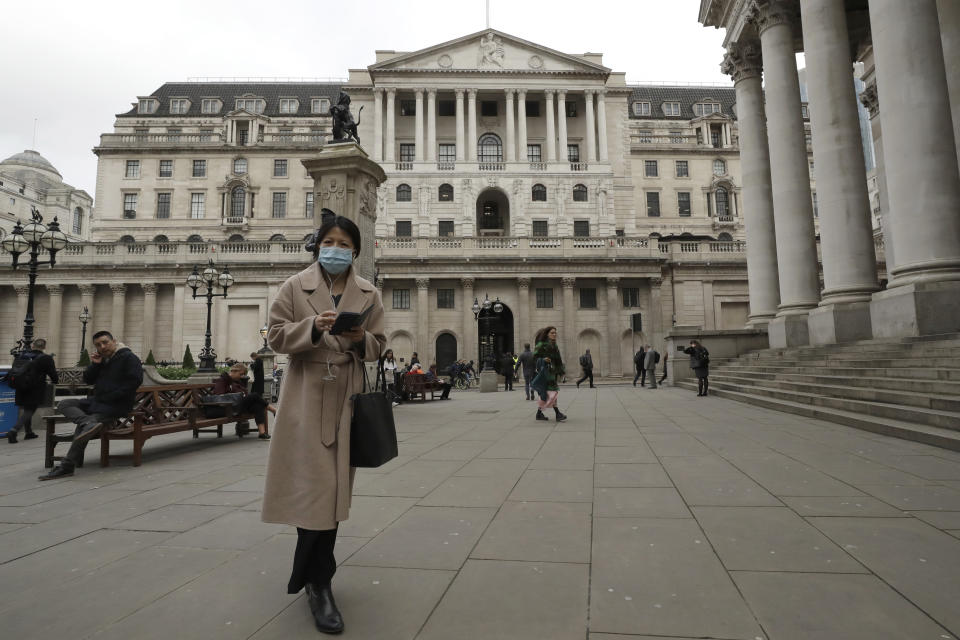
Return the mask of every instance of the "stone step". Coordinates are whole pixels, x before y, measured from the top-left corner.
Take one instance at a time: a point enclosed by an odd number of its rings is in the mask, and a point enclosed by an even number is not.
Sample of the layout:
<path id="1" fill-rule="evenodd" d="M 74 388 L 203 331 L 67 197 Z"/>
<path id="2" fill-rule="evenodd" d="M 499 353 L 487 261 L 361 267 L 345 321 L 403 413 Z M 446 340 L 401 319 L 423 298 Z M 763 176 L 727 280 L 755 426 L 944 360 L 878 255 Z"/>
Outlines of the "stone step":
<path id="1" fill-rule="evenodd" d="M 740 376 L 753 379 L 766 380 L 777 380 L 817 384 L 862 387 L 891 390 L 901 392 L 912 392 L 950 396 L 960 398 L 960 382 L 955 382 L 925 379 L 909 379 L 902 376 L 862 376 L 860 370 L 853 370 L 847 375 L 825 375 L 820 372 L 805 373 L 787 370 L 769 371 L 760 371 L 755 368 L 740 368 L 718 367 L 711 369 L 711 376 L 735 377 Z"/>
<path id="2" fill-rule="evenodd" d="M 769 388 L 781 389 L 836 398 L 874 402 L 909 407 L 916 407 L 956 413 L 960 419 L 960 395 L 936 394 L 842 384 L 826 384 L 807 381 L 777 379 L 759 379 L 751 375 L 712 374 L 711 383 L 733 382 L 739 384 L 754 384 Z"/>
<path id="3" fill-rule="evenodd" d="M 899 379 L 960 381 L 960 370 L 956 369 L 932 368 L 885 368 L 863 367 L 850 368 L 831 366 L 814 367 L 804 366 L 767 364 L 759 365 L 741 363 L 736 361 L 731 363 L 711 364 L 711 373 L 717 373 L 721 371 L 751 371 L 775 373 L 790 373 L 837 376 L 889 378 Z"/>
<path id="4" fill-rule="evenodd" d="M 871 432 L 927 444 L 960 452 L 960 433 L 953 430 L 864 414 L 860 412 L 826 407 L 757 395 L 749 392 L 730 389 L 714 389 L 711 383 L 710 394 L 770 409 L 836 423 Z M 696 381 L 687 380 L 676 383 L 675 387 L 696 390 Z"/>
<path id="5" fill-rule="evenodd" d="M 799 359 L 792 357 L 778 358 L 743 358 L 737 361 L 747 364 L 775 364 L 801 366 L 817 366 L 826 367 L 835 365 L 845 367 L 875 367 L 892 368 L 931 367 L 960 370 L 960 358 L 916 358 L 908 357 L 892 359 L 888 358 L 866 358 L 862 356 L 856 359 L 828 359 L 824 358 L 814 359 Z"/>

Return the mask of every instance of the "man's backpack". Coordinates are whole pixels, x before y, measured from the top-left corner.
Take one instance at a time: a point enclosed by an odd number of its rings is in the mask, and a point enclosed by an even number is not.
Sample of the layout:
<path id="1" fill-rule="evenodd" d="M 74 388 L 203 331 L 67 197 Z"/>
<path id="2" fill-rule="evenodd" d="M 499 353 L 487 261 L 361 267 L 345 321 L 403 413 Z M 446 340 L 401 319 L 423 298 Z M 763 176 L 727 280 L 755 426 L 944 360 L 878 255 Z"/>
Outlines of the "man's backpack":
<path id="1" fill-rule="evenodd" d="M 579 359 L 579 364 L 583 367 L 589 366 L 588 365 L 588 361 L 586 356 L 582 355 Z"/>
<path id="2" fill-rule="evenodd" d="M 659 352 L 655 351 L 654 352 L 654 358 L 655 364 L 660 362 L 660 356 Z"/>
<path id="3" fill-rule="evenodd" d="M 643 367 L 644 353 L 642 350 L 638 350 L 634 356 L 634 363 L 639 366 Z"/>
<path id="4" fill-rule="evenodd" d="M 28 389 L 35 384 L 35 376 L 32 370 L 36 368 L 32 366 L 40 353 L 33 351 L 27 351 L 20 354 L 15 360 L 10 370 L 4 375 L 3 380 L 12 388 L 16 390 Z"/>

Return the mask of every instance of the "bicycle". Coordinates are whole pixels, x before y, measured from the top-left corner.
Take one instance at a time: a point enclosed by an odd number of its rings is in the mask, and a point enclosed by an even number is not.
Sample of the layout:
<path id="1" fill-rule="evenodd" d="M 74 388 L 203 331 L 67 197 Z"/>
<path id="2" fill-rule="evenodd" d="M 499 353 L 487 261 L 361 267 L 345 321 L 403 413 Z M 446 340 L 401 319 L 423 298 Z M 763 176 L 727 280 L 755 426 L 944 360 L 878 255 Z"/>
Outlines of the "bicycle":
<path id="1" fill-rule="evenodd" d="M 453 386 L 459 390 L 464 390 L 468 389 L 471 385 L 471 380 L 467 377 L 465 373 L 461 372 L 452 378 Z"/>

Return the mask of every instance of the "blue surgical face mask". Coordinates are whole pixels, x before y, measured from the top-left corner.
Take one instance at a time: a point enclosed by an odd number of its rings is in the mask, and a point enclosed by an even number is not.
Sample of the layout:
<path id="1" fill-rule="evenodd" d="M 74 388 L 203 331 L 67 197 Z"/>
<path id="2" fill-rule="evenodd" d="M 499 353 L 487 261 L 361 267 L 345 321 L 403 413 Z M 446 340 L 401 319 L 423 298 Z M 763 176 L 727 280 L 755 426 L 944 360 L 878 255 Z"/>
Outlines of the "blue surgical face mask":
<path id="1" fill-rule="evenodd" d="M 348 269 L 352 263 L 353 257 L 353 253 L 350 249 L 335 247 L 320 247 L 318 259 L 322 267 L 330 274 L 337 275 Z"/>

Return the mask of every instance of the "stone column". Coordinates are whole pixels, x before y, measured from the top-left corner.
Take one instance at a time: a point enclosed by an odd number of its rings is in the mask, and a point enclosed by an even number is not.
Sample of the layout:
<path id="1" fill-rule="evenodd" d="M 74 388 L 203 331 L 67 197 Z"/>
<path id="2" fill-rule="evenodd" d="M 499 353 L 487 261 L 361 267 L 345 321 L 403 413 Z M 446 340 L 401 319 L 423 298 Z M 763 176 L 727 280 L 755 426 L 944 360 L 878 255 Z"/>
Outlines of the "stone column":
<path id="1" fill-rule="evenodd" d="M 869 304 L 871 294 L 878 289 L 877 272 L 865 168 L 859 124 L 859 115 L 853 79 L 846 15 L 843 0 L 805 0 L 801 13 L 811 112 L 815 174 L 819 210 L 824 289 L 819 308 L 811 312 L 808 323 L 812 345 L 871 339 Z"/>
<path id="2" fill-rule="evenodd" d="M 429 301 L 429 286 L 430 282 L 429 278 L 417 278 L 415 282 L 417 287 L 417 308 L 416 312 L 417 330 L 417 344 L 415 349 L 420 356 L 425 369 L 430 363 L 429 359 L 433 349 L 429 339 L 429 318 L 430 314 Z"/>
<path id="3" fill-rule="evenodd" d="M 477 89 L 468 89 L 468 114 L 467 118 L 468 154 L 467 162 L 477 162 L 477 114 L 476 109 Z"/>
<path id="4" fill-rule="evenodd" d="M 576 378 L 577 348 L 576 309 L 574 298 L 574 290 L 576 283 L 576 277 L 562 277 L 561 282 L 563 293 L 563 318 L 564 326 L 559 338 L 562 349 L 562 354 L 568 377 Z"/>
<path id="5" fill-rule="evenodd" d="M 475 279 L 472 277 L 461 277 L 463 308 L 463 325 L 462 329 L 463 343 L 461 350 L 460 348 L 461 357 L 468 361 L 472 359 L 476 360 L 478 351 L 477 347 L 476 328 L 476 321 L 472 311 L 472 306 L 474 299 L 474 291 Z"/>
<path id="6" fill-rule="evenodd" d="M 526 102 L 526 90 L 518 90 L 517 94 L 518 98 L 517 103 L 518 133 L 518 157 L 520 161 L 525 162 L 528 160 L 527 149 L 528 144 L 527 129 Z"/>
<path id="7" fill-rule="evenodd" d="M 174 285 L 173 310 L 173 319 L 171 331 L 171 359 L 179 362 L 182 358 L 185 347 L 184 340 L 184 316 L 185 304 L 187 297 L 187 285 L 180 283 Z M 192 352 L 197 350 L 196 344 L 192 349 Z"/>
<path id="8" fill-rule="evenodd" d="M 143 313 L 144 320 L 143 333 L 142 358 L 145 359 L 150 352 L 155 347 L 156 325 L 156 312 L 158 285 L 153 283 L 142 283 L 141 286 L 144 292 L 144 302 Z M 157 357 L 156 352 L 153 356 Z"/>
<path id="9" fill-rule="evenodd" d="M 529 291 L 531 280 L 529 277 L 517 277 L 517 283 L 518 301 L 517 305 L 518 329 L 518 338 L 515 345 L 518 351 L 522 349 L 522 345 L 526 342 L 533 343 L 533 336 L 531 335 L 530 318 L 530 300 Z"/>
<path id="10" fill-rule="evenodd" d="M 373 159 L 379 162 L 383 160 L 383 96 L 384 90 L 381 88 L 373 88 L 374 108 L 374 136 Z"/>
<path id="11" fill-rule="evenodd" d="M 621 316 L 618 292 L 620 279 L 616 277 L 608 277 L 606 281 L 607 289 L 607 355 L 607 372 L 600 371 L 601 375 L 607 375 L 618 377 L 623 375 L 620 348 L 620 334 L 621 330 L 620 321 Z"/>
<path id="12" fill-rule="evenodd" d="M 599 159 L 602 163 L 608 161 L 608 149 L 606 112 L 605 105 L 605 89 L 601 89 L 597 91 L 597 111 L 598 147 Z"/>
<path id="13" fill-rule="evenodd" d="M 515 89 L 505 89 L 506 98 L 506 140 L 505 145 L 506 151 L 505 158 L 506 162 L 514 162 L 516 158 L 515 116 L 514 103 L 514 97 Z"/>
<path id="14" fill-rule="evenodd" d="M 426 160 L 429 162 L 436 162 L 436 89 L 428 89 L 427 94 L 427 139 L 425 153 Z"/>
<path id="15" fill-rule="evenodd" d="M 465 152 L 464 143 L 465 138 L 464 133 L 464 89 L 455 89 L 456 103 L 456 159 L 459 163 L 465 160 Z"/>
<path id="16" fill-rule="evenodd" d="M 546 102 L 545 106 L 546 114 L 546 127 L 547 127 L 545 156 L 543 156 L 545 162 L 552 162 L 557 159 L 556 148 L 556 134 L 555 123 L 554 98 L 555 90 L 546 90 L 545 93 Z"/>
<path id="17" fill-rule="evenodd" d="M 722 71 L 732 76 L 735 87 L 740 136 L 740 155 L 742 175 L 750 310 L 747 327 L 765 328 L 775 316 L 780 302 L 775 227 L 770 171 L 770 163 L 762 85 L 762 62 L 759 44 L 747 44 L 742 46 L 732 45 L 722 64 Z"/>
<path id="18" fill-rule="evenodd" d="M 663 279 L 658 277 L 649 278 L 650 290 L 650 329 L 644 329 L 647 341 L 652 344 L 663 337 L 663 319 L 662 296 L 662 289 Z"/>
<path id="19" fill-rule="evenodd" d="M 896 260 L 887 290 L 874 295 L 870 314 L 876 338 L 954 332 L 960 328 L 957 323 L 960 277 L 960 181 L 939 22 L 935 0 L 913 0 L 907 3 L 891 0 L 873 0 L 869 8 L 879 96 L 883 107 L 884 161 L 890 207 L 891 232 Z"/>
<path id="20" fill-rule="evenodd" d="M 809 344 L 807 321 L 808 311 L 819 303 L 819 278 L 808 164 L 795 55 L 793 25 L 794 20 L 793 5 L 785 0 L 765 0 L 752 14 L 760 34 L 766 85 L 766 110 L 769 141 L 780 291 L 780 303 L 777 316 L 769 323 L 770 346 L 776 348 Z"/>
<path id="21" fill-rule="evenodd" d="M 591 163 L 596 162 L 596 141 L 594 109 L 594 90 L 588 89 L 584 91 L 585 103 L 586 129 L 586 162 Z"/>
<path id="22" fill-rule="evenodd" d="M 395 106 L 396 88 L 389 88 L 387 91 L 387 117 L 385 149 L 385 161 L 392 164 L 395 160 Z"/>
<path id="23" fill-rule="evenodd" d="M 117 341 L 124 341 L 125 319 L 125 301 L 126 285 L 122 283 L 113 283 L 109 285 L 113 295 L 112 306 L 111 326 L 108 329 Z"/>
<path id="24" fill-rule="evenodd" d="M 415 91 L 415 162 L 423 162 L 424 158 L 424 99 L 424 89 L 418 87 Z"/>
<path id="25" fill-rule="evenodd" d="M 46 284 L 49 299 L 48 318 L 46 336 L 41 335 L 36 337 L 45 337 L 47 340 L 47 346 L 46 351 L 49 353 L 60 355 L 62 329 L 63 315 L 62 309 L 63 293 L 63 286 L 56 284 Z"/>
<path id="26" fill-rule="evenodd" d="M 954 0 L 937 0 L 942 47 L 945 61 L 960 59 L 960 4 Z M 951 106 L 955 142 L 958 158 L 960 158 L 960 66 L 955 62 L 946 66 L 948 94 Z"/>
<path id="27" fill-rule="evenodd" d="M 562 90 L 557 90 L 557 106 L 558 132 L 558 146 L 556 160 L 562 162 L 568 162 L 567 149 L 568 142 L 567 139 L 566 113 L 565 103 L 566 91 Z"/>

